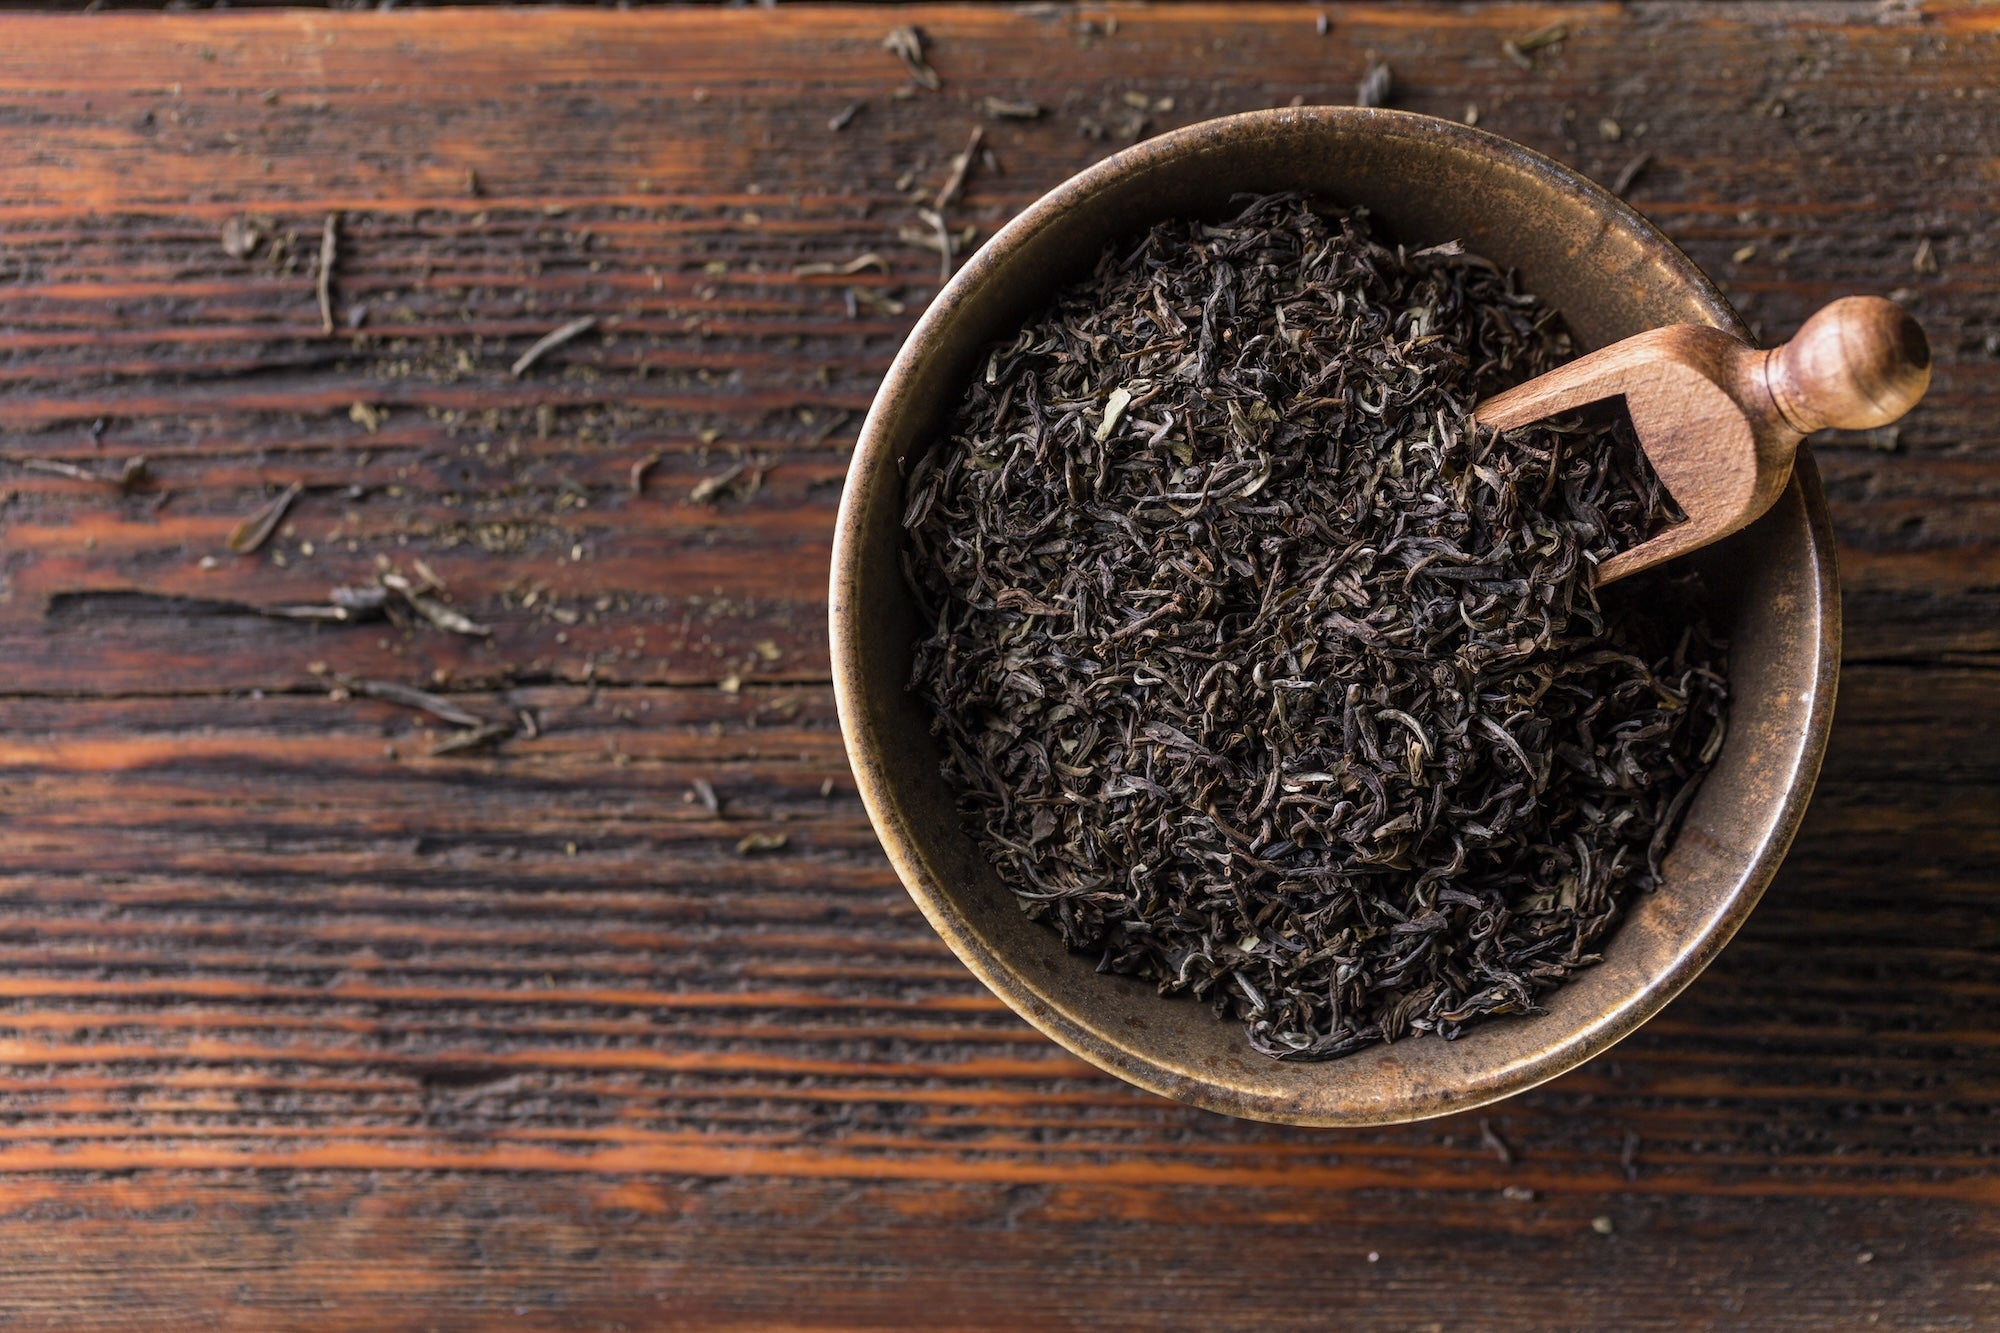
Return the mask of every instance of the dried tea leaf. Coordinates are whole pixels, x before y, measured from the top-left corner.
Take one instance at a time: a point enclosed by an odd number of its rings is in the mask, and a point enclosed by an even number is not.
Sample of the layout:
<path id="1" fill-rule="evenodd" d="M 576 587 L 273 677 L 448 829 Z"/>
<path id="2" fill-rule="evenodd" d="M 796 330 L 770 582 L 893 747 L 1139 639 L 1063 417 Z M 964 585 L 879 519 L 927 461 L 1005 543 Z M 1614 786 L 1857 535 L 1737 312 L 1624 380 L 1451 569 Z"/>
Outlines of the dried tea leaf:
<path id="1" fill-rule="evenodd" d="M 1023 100 L 1010 100 L 989 96 L 983 99 L 983 107 L 989 115 L 1001 119 L 1034 120 L 1041 118 L 1045 113 L 1045 108 L 1039 103 Z"/>
<path id="2" fill-rule="evenodd" d="M 19 463 L 24 469 L 84 481 L 113 485 L 126 492 L 134 490 L 147 479 L 149 472 L 149 459 L 143 455 L 127 457 L 116 475 L 108 475 L 89 468 L 59 460 L 30 457 L 20 459 Z"/>
<path id="3" fill-rule="evenodd" d="M 597 326 L 598 316 L 587 315 L 572 320 L 560 326 L 536 341 L 511 365 L 510 373 L 513 378 L 520 378 L 541 359 L 549 353 Z"/>
<path id="4" fill-rule="evenodd" d="M 1611 187 L 1612 193 L 1623 198 L 1653 161 L 1652 154 L 1648 152 L 1642 152 L 1629 161 L 1620 171 L 1613 181 Z"/>
<path id="5" fill-rule="evenodd" d="M 1356 105 L 1365 108 L 1384 107 L 1388 105 L 1393 89 L 1393 76 L 1390 66 L 1383 62 L 1377 61 L 1371 64 L 1357 87 Z"/>
<path id="6" fill-rule="evenodd" d="M 868 252 L 842 263 L 812 262 L 795 265 L 791 273 L 796 277 L 821 276 L 851 276 L 871 267 L 886 274 L 890 267 L 878 254 Z"/>
<path id="7" fill-rule="evenodd" d="M 1502 44 L 1502 51 L 1524 70 L 1532 70 L 1534 66 L 1533 53 L 1544 48 L 1556 45 L 1566 40 L 1569 34 L 1566 23 L 1557 22 L 1545 26 L 1519 38 L 1506 40 Z"/>
<path id="8" fill-rule="evenodd" d="M 747 463 L 738 462 L 719 474 L 703 479 L 689 491 L 689 500 L 696 504 L 715 504 L 726 498 L 747 499 L 761 488 L 764 473 L 762 469 L 753 468 Z"/>
<path id="9" fill-rule="evenodd" d="M 1279 193 L 1222 222 L 1170 222 L 1105 248 L 1093 272 L 988 352 L 947 427 L 914 457 L 905 483 L 906 575 L 928 637 L 917 645 L 909 687 L 933 710 L 948 783 L 975 839 L 1025 909 L 1101 966 L 1210 1003 L 1276 1059 L 1325 1059 L 1422 1031 L 1450 1038 L 1489 1016 L 1534 1012 L 1547 992 L 1593 962 L 1628 901 L 1660 880 L 1660 857 L 1720 740 L 1726 658 L 1690 589 L 1670 577 L 1594 592 L 1594 564 L 1677 517 L 1621 413 L 1558 417 L 1501 437 L 1471 422 L 1473 404 L 1572 355 L 1561 320 L 1457 243 L 1402 250 L 1377 241 L 1366 218 Z"/>
<path id="10" fill-rule="evenodd" d="M 394 683 L 336 674 L 333 678 L 340 688 L 350 693 L 394 703 L 420 710 L 456 726 L 477 729 L 491 724 L 445 697 L 433 693 Z"/>
<path id="11" fill-rule="evenodd" d="M 904 302 L 874 289 L 861 287 L 847 287 L 846 292 L 850 307 L 850 317 L 854 316 L 857 307 L 864 306 L 876 313 L 889 316 L 901 316 L 908 309 Z"/>
<path id="12" fill-rule="evenodd" d="M 338 606 L 311 604 L 283 604 L 254 607 L 258 614 L 275 619 L 331 623 L 349 623 L 355 618 L 352 612 Z"/>
<path id="13" fill-rule="evenodd" d="M 240 260 L 253 256 L 269 234 L 267 228 L 259 219 L 244 216 L 233 216 L 225 222 L 221 232 L 221 246 L 229 257 Z"/>
<path id="14" fill-rule="evenodd" d="M 776 851 L 787 847 L 789 840 L 788 835 L 783 833 L 760 833 L 748 834 L 735 845 L 738 856 L 745 856 Z"/>
<path id="15" fill-rule="evenodd" d="M 1101 445 L 1113 434 L 1123 413 L 1134 397 L 1128 389 L 1121 386 L 1112 390 L 1107 399 L 1102 418 L 1093 434 L 1093 440 Z"/>
<path id="16" fill-rule="evenodd" d="M 711 816 L 719 815 L 721 811 L 721 803 L 713 785 L 703 778 L 694 778 L 690 784 L 693 795 Z"/>
<path id="17" fill-rule="evenodd" d="M 491 627 L 474 621 L 447 605 L 419 590 L 406 576 L 394 573 L 385 573 L 380 577 L 384 586 L 400 595 L 409 606 L 433 625 L 451 632 L 472 637 L 489 637 L 493 632 Z"/>
<path id="18" fill-rule="evenodd" d="M 489 723 L 474 728 L 453 733 L 430 747 L 428 752 L 431 757 L 442 757 L 479 751 L 493 746 L 515 735 L 512 725 L 501 723 Z"/>
<path id="19" fill-rule="evenodd" d="M 79 480 L 98 482 L 106 480 L 102 475 L 93 470 L 60 460 L 30 457 L 19 460 L 22 467 L 27 470 Z"/>
<path id="20" fill-rule="evenodd" d="M 978 155 L 983 142 L 984 128 L 976 124 L 971 131 L 966 148 L 954 158 L 949 176 L 936 195 L 933 207 L 940 214 L 961 197 L 968 179 L 971 167 Z"/>
<path id="21" fill-rule="evenodd" d="M 904 25 L 892 29 L 885 37 L 882 44 L 884 48 L 903 62 L 913 81 L 928 90 L 935 91 L 941 88 L 941 80 L 936 71 L 929 66 L 924 53 L 929 42 L 920 28 Z"/>
<path id="22" fill-rule="evenodd" d="M 239 524 L 232 532 L 227 543 L 229 549 L 238 554 L 252 554 L 267 542 L 303 490 L 303 483 L 293 481 L 281 493 Z"/>
<path id="23" fill-rule="evenodd" d="M 336 586 L 330 591 L 329 600 L 332 604 L 352 613 L 379 613 L 386 606 L 389 591 L 379 584 L 356 586 Z"/>
<path id="24" fill-rule="evenodd" d="M 332 334 L 335 329 L 333 309 L 332 284 L 335 265 L 337 261 L 339 217 L 338 212 L 329 212 L 324 218 L 315 289 L 324 334 Z"/>

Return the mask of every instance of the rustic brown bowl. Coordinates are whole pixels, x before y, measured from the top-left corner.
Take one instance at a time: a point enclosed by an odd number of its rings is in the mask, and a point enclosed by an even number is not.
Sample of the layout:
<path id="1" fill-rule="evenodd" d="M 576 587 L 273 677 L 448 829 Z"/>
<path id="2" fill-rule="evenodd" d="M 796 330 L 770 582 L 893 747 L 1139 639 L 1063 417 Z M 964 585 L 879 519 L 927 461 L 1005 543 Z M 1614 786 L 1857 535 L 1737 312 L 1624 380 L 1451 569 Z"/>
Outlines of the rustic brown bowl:
<path id="1" fill-rule="evenodd" d="M 1221 216 L 1235 194 L 1303 188 L 1331 202 L 1366 205 L 1391 240 L 1423 245 L 1453 240 L 1520 273 L 1526 287 L 1558 306 L 1586 350 L 1670 322 L 1698 322 L 1745 333 L 1719 291 L 1660 232 L 1613 196 L 1564 167 L 1509 141 L 1447 121 L 1384 110 L 1301 107 L 1217 119 L 1145 142 L 1080 173 L 1021 213 L 967 263 L 928 310 L 891 366 L 860 434 L 835 530 L 831 586 L 831 659 L 843 732 L 861 793 L 889 858 L 928 919 L 973 972 L 1028 1021 L 1083 1058 L 1145 1089 L 1231 1116 L 1318 1126 L 1397 1123 L 1476 1107 L 1532 1087 L 1578 1065 L 1630 1033 L 1683 989 L 1732 937 L 1769 883 L 1801 820 L 1826 745 L 1838 668 L 1839 604 L 1828 515 L 1811 455 L 1801 449 L 1796 476 L 1773 511 L 1736 537 L 1693 558 L 1706 570 L 1714 617 L 1729 633 L 1732 703 L 1726 740 L 1667 857 L 1665 883 L 1633 906 L 1596 965 L 1550 996 L 1545 1015 L 1489 1021 L 1455 1041 L 1419 1036 L 1325 1063 L 1280 1063 L 1251 1049 L 1240 1028 L 1189 998 L 1162 998 L 1149 983 L 1094 972 L 1094 959 L 1067 951 L 1052 930 L 1026 919 L 958 821 L 924 705 L 905 689 L 919 627 L 898 566 L 904 467 L 938 434 L 989 341 L 1011 333 L 1064 283 L 1086 273 L 1103 245 L 1170 216 Z"/>

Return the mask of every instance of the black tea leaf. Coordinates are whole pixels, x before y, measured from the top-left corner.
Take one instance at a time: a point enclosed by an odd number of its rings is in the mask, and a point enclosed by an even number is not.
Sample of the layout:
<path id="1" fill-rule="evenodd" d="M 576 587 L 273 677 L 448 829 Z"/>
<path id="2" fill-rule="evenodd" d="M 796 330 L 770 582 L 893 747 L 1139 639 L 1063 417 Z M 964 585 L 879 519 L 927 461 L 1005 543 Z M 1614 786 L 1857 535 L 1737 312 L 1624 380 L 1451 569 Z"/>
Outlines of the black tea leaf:
<path id="1" fill-rule="evenodd" d="M 1589 963 L 1631 896 L 1659 882 L 1659 857 L 1716 747 L 1725 707 L 1724 652 L 1687 580 L 1656 574 L 1596 597 L 1592 565 L 1678 517 L 1619 412 L 1576 415 L 1500 436 L 1471 422 L 1477 400 L 1556 366 L 1572 352 L 1558 315 L 1456 244 L 1411 253 L 1376 241 L 1364 212 L 1331 213 L 1294 194 L 1255 200 L 1225 224 L 1172 221 L 1117 247 L 1009 342 L 991 347 L 951 425 L 907 475 L 905 573 L 932 632 L 917 646 L 912 686 L 933 710 L 949 781 L 974 837 L 1026 910 L 1112 970 L 1206 1000 L 1275 1058 L 1323 1059 L 1421 1031 L 1452 1038 L 1484 1016 L 1537 1012 L 1539 998 Z"/>

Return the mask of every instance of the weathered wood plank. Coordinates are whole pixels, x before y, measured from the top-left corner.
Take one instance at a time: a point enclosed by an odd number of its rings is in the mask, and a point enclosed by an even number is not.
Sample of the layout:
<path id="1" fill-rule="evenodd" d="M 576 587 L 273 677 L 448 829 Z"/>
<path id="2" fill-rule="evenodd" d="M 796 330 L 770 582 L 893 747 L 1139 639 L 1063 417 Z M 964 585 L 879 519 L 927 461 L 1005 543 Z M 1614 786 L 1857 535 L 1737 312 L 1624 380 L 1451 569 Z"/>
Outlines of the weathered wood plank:
<path id="1" fill-rule="evenodd" d="M 537 1330 L 920 1326 L 982 1329 L 1206 1326 L 1209 1315 L 1233 1328 L 1402 1330 L 1477 1325 L 1553 1329 L 1711 1330 L 1852 1327 L 1953 1330 L 1979 1326 L 1991 1301 L 1992 1215 L 1956 1204 L 1800 1199 L 1468 1195 L 1315 1190 L 778 1181 L 295 1172 L 275 1191 L 251 1174 L 152 1173 L 106 1181 L 82 1201 L 66 1178 L 26 1176 L 0 1181 L 0 1238 L 10 1250 L 0 1296 L 21 1326 L 73 1328 L 110 1308 L 151 1329 L 503 1327 Z M 104 1266 L 81 1274 L 72 1255 L 82 1245 Z"/>
<path id="2" fill-rule="evenodd" d="M 986 232 L 1049 185 L 1131 135 L 1294 97 L 1346 101 L 1370 50 L 1397 68 L 1400 106 L 1479 120 L 1607 178 L 1648 153 L 1634 196 L 1775 335 L 1842 290 L 1900 291 L 1923 315 L 1940 352 L 1934 393 L 1893 439 L 1823 442 L 1850 596 L 1850 651 L 1869 660 L 1997 653 L 1994 413 L 2000 271 L 1984 218 L 2000 95 L 1988 85 L 2000 38 L 1990 10 L 1941 11 L 1915 23 L 1881 23 L 1873 8 L 1690 11 L 1671 7 L 1341 11 L 1325 39 L 1298 9 L 1121 11 L 1115 34 L 1096 16 L 973 10 L 640 16 L 571 12 L 499 38 L 477 13 L 36 19 L 0 58 L 0 121 L 33 130 L 0 141 L 0 459 L 47 458 L 108 471 L 144 453 L 153 478 L 135 493 L 1 465 L 9 546 L 0 645 L 15 691 L 74 689 L 77 658 L 93 659 L 92 690 L 299 688 L 310 660 L 357 672 L 684 682 L 728 675 L 824 676 L 822 575 L 844 449 L 893 346 L 935 286 L 935 258 L 898 238 L 992 94 L 1045 105 L 1041 121 L 986 123 L 1005 176 L 981 170 L 956 217 Z M 168 599 L 255 606 L 320 599 L 332 583 L 367 577 L 377 556 L 446 569 L 468 610 L 501 629 L 491 645 L 280 625 Z M 895 17 L 925 25 L 945 90 L 896 100 L 908 81 L 875 40 Z M 251 558 L 227 555 L 226 535 L 278 485 L 311 485 L 280 540 Z M 337 336 L 320 336 L 312 279 L 322 217 L 341 211 Z M 757 495 L 712 510 L 686 501 L 695 482 L 746 458 L 770 467 Z M 518 382 L 506 368 L 533 337 L 582 312 L 605 322 Z M 579 627 L 513 605 L 532 583 L 577 603 L 611 602 Z M 1521 71 L 1499 43 L 1558 17 L 1572 34 Z M 266 217 L 271 239 L 244 260 L 223 252 L 218 229 L 232 216 Z M 872 252 L 887 270 L 799 279 L 792 268 Z M 902 303 L 900 316 L 846 306 L 848 288 Z M 629 494 L 632 465 L 658 453 L 644 496 Z M 868 105 L 842 133 L 826 118 L 857 99 Z M 1925 239 L 1939 271 L 1911 267 Z"/>
<path id="3" fill-rule="evenodd" d="M 1625 1136 L 1644 1142 L 1648 1190 L 1993 1198 L 1989 1118 L 1971 1109 L 2000 1096 L 2000 974 L 1990 892 L 2000 833 L 1982 814 L 2000 802 L 2000 678 L 1985 670 L 1933 670 L 1915 693 L 1902 668 L 1854 668 L 1819 800 L 1783 876 L 1748 928 L 1685 998 L 1612 1055 L 1497 1112 L 1525 1162 L 1501 1172 L 1466 1121 L 1341 1137 L 1242 1124 L 1168 1105 L 1097 1075 L 1037 1037 L 966 976 L 920 919 L 880 859 L 849 783 L 825 687 L 719 689 L 535 687 L 451 696 L 473 715 L 535 718 L 537 731 L 484 756 L 426 758 L 445 724 L 380 700 L 306 695 L 16 700 L 0 753 L 12 864 L 0 877 L 0 1044 L 17 1104 L 0 1138 L 0 1166 L 466 1166 L 1090 1182 L 1154 1179 L 1278 1186 L 1622 1189 Z M 735 845 L 747 832 L 785 833 L 779 851 L 745 857 Z M 1904 848 L 1926 840 L 1938 850 L 1922 864 L 1899 863 Z M 719 814 L 692 798 L 695 778 L 713 785 Z"/>
<path id="4" fill-rule="evenodd" d="M 217 14 L 6 19 L 0 56 L 0 1134 L 0 1310 L 23 1327 L 1031 1325 L 1774 1328 L 1977 1326 L 1994 1299 L 2000 809 L 1999 246 L 1987 225 L 2000 138 L 2000 15 L 1987 8 L 1674 4 L 1407 8 L 1286 6 Z M 1395 68 L 1398 106 L 1479 121 L 1607 179 L 1649 154 L 1631 193 L 1772 337 L 1844 291 L 1902 292 L 1933 334 L 1937 387 L 1896 435 L 1820 442 L 1847 589 L 1848 665 L 1821 790 L 1784 871 L 1742 935 L 1671 1010 L 1600 1061 L 1482 1116 L 1340 1135 L 1236 1123 L 1144 1096 L 1079 1064 L 1020 1023 L 963 972 L 894 882 L 852 791 L 825 682 L 823 579 L 838 479 L 876 378 L 936 285 L 936 256 L 898 239 L 976 122 L 997 152 L 952 218 L 981 232 L 1126 138 L 1235 109 L 1350 98 L 1372 53 Z M 490 638 L 410 622 L 309 626 L 257 614 L 375 577 L 430 570 Z M 521 732 L 487 753 L 431 756 L 451 725 L 379 699 L 328 696 L 338 673 L 424 686 Z M 879 38 L 896 21 L 924 26 L 944 89 L 915 95 Z M 262 551 L 229 554 L 233 527 L 290 481 L 309 487 Z M 321 334 L 312 270 L 325 214 L 341 213 L 332 337 Z M 536 337 L 582 313 L 601 323 L 515 380 L 507 368 Z M 34 458 L 110 474 L 143 453 L 149 473 L 131 492 L 26 466 Z M 755 492 L 701 505 L 688 492 L 740 462 L 763 475 Z M 1570 34 L 1519 69 L 1500 43 L 1558 20 Z M 231 217 L 260 218 L 260 249 L 232 259 L 218 237 Z M 1043 104 L 1039 121 L 983 120 L 988 95 Z M 850 277 L 792 273 L 871 252 L 883 261 Z M 740 854 L 747 833 L 784 834 L 779 850 Z"/>

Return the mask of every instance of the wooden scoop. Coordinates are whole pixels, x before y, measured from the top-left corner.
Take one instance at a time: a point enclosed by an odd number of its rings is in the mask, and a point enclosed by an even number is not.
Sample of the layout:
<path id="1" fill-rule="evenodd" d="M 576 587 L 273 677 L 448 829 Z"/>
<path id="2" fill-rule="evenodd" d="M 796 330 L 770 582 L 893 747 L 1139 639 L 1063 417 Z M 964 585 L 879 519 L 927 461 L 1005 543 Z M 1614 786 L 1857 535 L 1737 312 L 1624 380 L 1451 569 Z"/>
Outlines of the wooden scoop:
<path id="1" fill-rule="evenodd" d="M 1892 302 L 1877 297 L 1846 297 L 1814 314 L 1790 341 L 1776 350 L 1758 349 L 1717 328 L 1690 324 L 1668 326 L 1627 338 L 1480 403 L 1474 419 L 1504 431 L 1609 397 L 1624 397 L 1640 443 L 1665 487 L 1686 513 L 1686 521 L 1602 563 L 1596 583 L 1606 584 L 1718 540 L 1756 520 L 1775 502 L 1791 476 L 1796 448 L 1807 434 L 1823 427 L 1866 430 L 1898 420 L 1922 397 L 1930 379 L 1930 354 L 1925 336 L 1913 317 Z"/>

